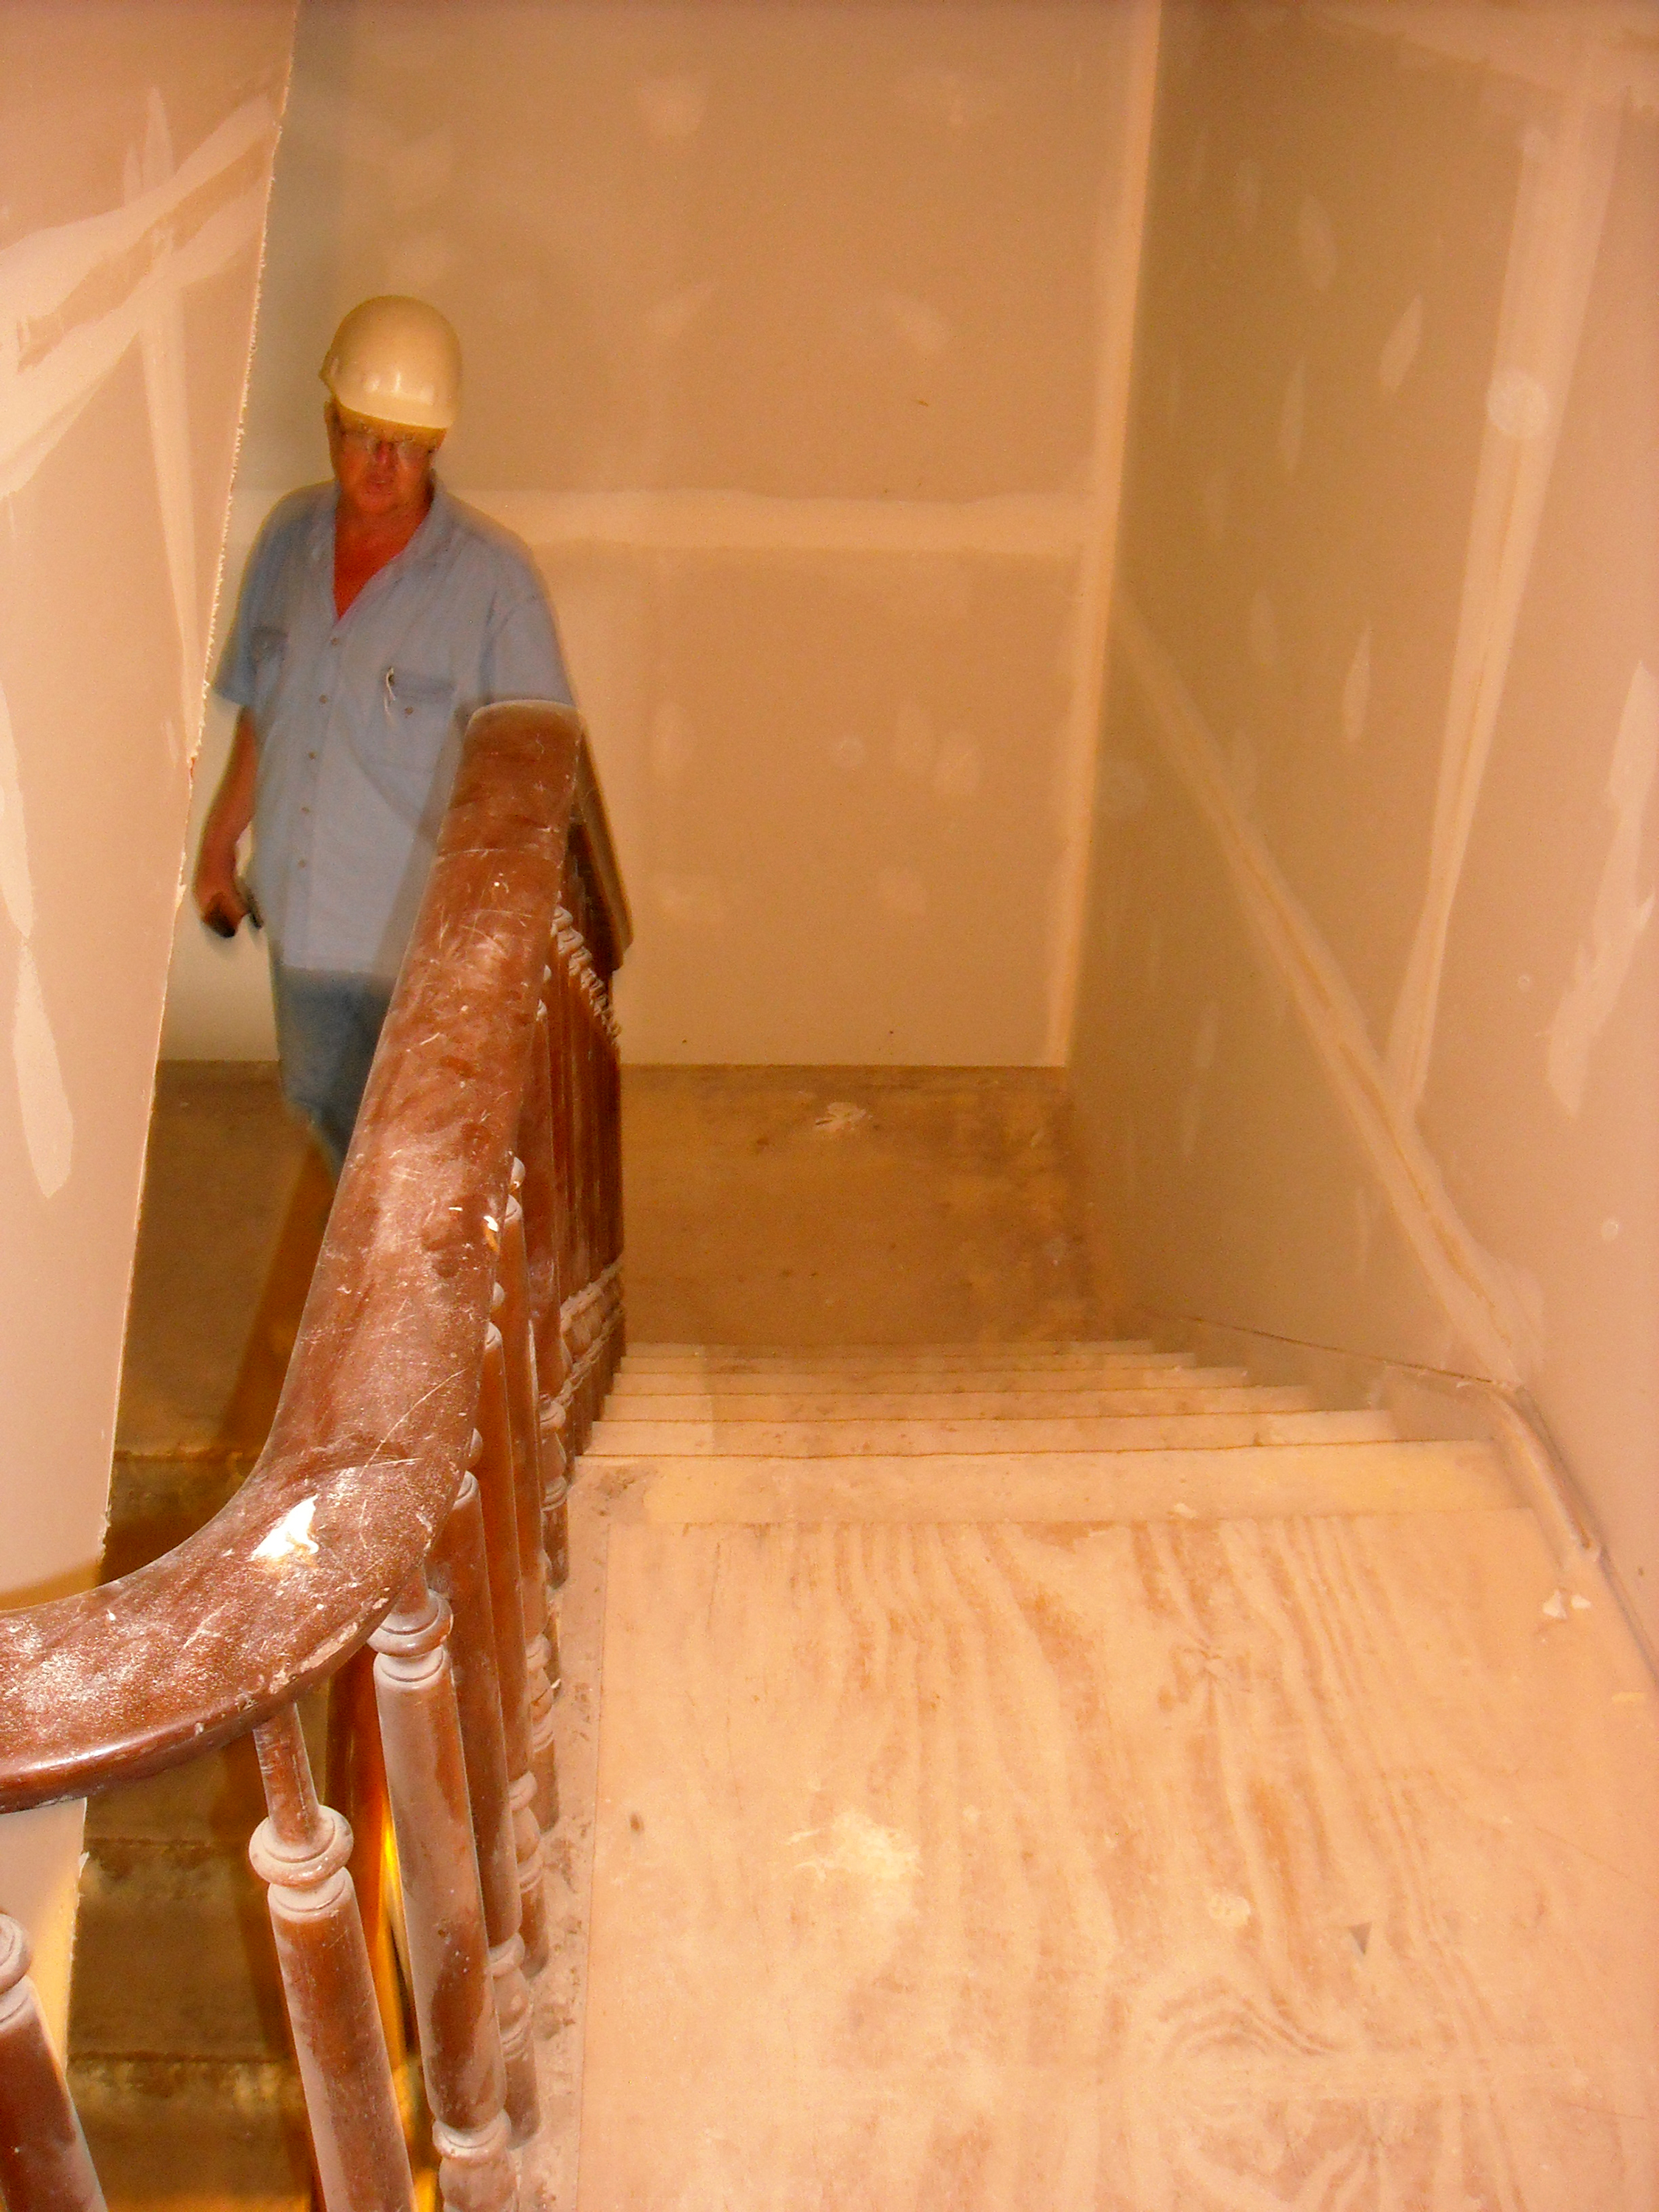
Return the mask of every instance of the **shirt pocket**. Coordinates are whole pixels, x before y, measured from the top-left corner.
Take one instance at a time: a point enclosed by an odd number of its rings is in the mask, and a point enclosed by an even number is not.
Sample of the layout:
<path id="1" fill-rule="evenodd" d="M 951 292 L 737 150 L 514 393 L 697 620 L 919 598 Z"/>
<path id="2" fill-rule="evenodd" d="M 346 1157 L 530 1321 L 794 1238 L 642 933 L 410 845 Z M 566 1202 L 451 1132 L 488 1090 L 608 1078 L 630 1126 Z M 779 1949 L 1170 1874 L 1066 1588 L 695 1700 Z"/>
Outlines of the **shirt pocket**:
<path id="1" fill-rule="evenodd" d="M 395 665 L 385 671 L 376 709 L 363 718 L 363 764 L 375 787 L 406 820 L 434 828 L 442 812 L 453 769 L 453 728 L 457 687 L 452 677 Z"/>
<path id="2" fill-rule="evenodd" d="M 253 695 L 252 704 L 256 729 L 267 721 L 283 673 L 289 641 L 286 630 L 278 625 L 262 624 L 253 629 L 249 644 Z"/>

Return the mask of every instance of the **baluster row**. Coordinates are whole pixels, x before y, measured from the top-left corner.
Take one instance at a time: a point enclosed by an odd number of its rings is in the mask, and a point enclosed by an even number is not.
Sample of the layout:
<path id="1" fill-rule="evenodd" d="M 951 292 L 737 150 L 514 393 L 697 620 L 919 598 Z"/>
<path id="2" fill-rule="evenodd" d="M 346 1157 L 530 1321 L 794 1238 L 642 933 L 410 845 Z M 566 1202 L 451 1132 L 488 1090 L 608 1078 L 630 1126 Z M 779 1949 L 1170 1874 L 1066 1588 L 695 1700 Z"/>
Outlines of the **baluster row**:
<path id="1" fill-rule="evenodd" d="M 577 918 L 592 922 L 573 871 L 550 944 L 507 1207 L 498 1225 L 497 1279 L 485 1335 L 473 1448 L 452 1510 L 430 1552 L 372 1638 L 374 1703 L 402 1889 L 409 1966 L 443 2202 L 449 2212 L 511 2212 L 518 2186 L 511 2152 L 539 2125 L 529 1978 L 549 1960 L 542 1838 L 558 1816 L 553 1707 L 559 1678 L 556 1591 L 568 1571 L 568 1480 L 621 1352 L 619 1076 L 609 989 Z M 413 2212 L 413 2185 L 368 1949 L 350 1869 L 352 1831 L 343 1814 L 319 1801 L 296 1710 L 289 1705 L 253 1731 L 269 1811 L 250 1842 L 250 1859 L 265 1885 L 326 2212 Z M 0 2191 L 15 2212 L 102 2212 L 99 2185 L 27 1973 L 27 1937 L 0 1914 Z"/>

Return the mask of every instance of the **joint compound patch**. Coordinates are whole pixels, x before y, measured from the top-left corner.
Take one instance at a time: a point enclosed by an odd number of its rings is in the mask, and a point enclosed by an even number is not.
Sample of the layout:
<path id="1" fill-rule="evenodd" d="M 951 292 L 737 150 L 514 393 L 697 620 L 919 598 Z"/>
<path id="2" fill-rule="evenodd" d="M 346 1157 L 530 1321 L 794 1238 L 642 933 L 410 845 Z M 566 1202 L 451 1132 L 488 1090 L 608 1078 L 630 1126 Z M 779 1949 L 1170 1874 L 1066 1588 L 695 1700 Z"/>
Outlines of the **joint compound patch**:
<path id="1" fill-rule="evenodd" d="M 1489 421 L 1498 432 L 1522 442 L 1539 438 L 1549 426 L 1551 410 L 1549 393 L 1537 376 L 1513 365 L 1500 370 L 1492 380 L 1488 394 L 1486 410 Z"/>
<path id="2" fill-rule="evenodd" d="M 815 1130 L 830 1136 L 842 1136 L 857 1133 L 871 1125 L 872 1117 L 867 1109 L 854 1102 L 836 1099 L 829 1103 L 823 1112 L 815 1118 L 812 1125 Z"/>

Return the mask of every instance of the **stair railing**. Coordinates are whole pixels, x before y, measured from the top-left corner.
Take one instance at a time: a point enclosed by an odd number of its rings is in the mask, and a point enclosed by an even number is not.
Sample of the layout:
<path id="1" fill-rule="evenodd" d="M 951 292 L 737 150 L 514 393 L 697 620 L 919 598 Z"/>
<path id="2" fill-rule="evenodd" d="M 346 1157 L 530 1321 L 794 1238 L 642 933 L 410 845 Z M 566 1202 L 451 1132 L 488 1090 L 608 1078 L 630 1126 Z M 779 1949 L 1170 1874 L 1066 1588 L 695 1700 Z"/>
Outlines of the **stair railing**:
<path id="1" fill-rule="evenodd" d="M 269 1440 L 243 1486 L 210 1522 L 152 1565 L 89 1592 L 0 1615 L 0 1811 L 90 1794 L 185 1761 L 252 1729 L 269 1810 L 249 1846 L 268 1901 L 327 2212 L 413 2212 L 412 2183 L 340 1812 L 319 1800 L 295 1703 L 368 1644 L 403 1898 L 407 1957 L 443 2202 L 451 2212 L 507 2212 L 517 2193 L 513 2152 L 538 2125 L 528 1981 L 548 1960 L 542 1840 L 558 1812 L 551 1710 L 558 1678 L 554 1592 L 566 1572 L 568 1475 L 623 1348 L 618 1059 L 609 984 L 629 937 L 629 915 L 580 720 L 569 709 L 526 702 L 484 708 L 471 721 L 430 878 L 343 1170 Z M 91 2212 L 103 2199 L 30 1983 L 24 1932 L 0 1915 L 0 2190 L 9 2212 Z"/>

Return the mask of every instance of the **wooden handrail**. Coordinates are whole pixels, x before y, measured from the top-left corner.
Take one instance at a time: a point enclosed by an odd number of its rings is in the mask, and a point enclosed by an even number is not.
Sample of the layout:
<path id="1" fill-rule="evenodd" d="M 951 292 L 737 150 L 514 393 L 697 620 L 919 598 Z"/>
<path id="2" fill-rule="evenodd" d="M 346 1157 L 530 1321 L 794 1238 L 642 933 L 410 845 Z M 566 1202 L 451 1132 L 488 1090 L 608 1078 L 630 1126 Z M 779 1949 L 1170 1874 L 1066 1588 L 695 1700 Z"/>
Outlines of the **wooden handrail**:
<path id="1" fill-rule="evenodd" d="M 597 784 L 574 712 L 536 703 L 482 708 L 470 724 L 439 848 L 336 1200 L 270 1437 L 246 1483 L 207 1526 L 149 1566 L 92 1591 L 0 1616 L 0 1810 L 15 1809 L 134 1779 L 216 1746 L 268 1719 L 341 1664 L 378 1627 L 418 1572 L 454 1501 L 469 1456 L 517 1131 L 527 1093 L 550 935 L 560 911 L 568 848 L 580 846 L 588 908 L 610 939 L 602 959 L 607 973 L 632 934 Z"/>

